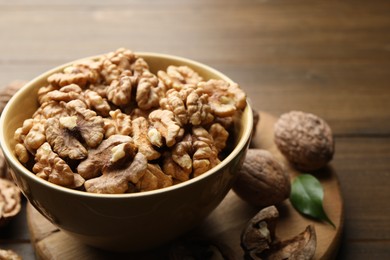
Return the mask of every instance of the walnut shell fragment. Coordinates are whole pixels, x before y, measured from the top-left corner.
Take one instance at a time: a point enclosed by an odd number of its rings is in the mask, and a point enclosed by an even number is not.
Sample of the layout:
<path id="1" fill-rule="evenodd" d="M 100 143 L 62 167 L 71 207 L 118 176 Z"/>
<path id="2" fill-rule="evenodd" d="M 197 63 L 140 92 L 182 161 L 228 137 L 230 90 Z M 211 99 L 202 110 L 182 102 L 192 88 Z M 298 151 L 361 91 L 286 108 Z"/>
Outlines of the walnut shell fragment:
<path id="1" fill-rule="evenodd" d="M 274 260 L 283 259 L 291 259 L 308 260 L 312 259 L 315 253 L 316 247 L 316 234 L 315 229 L 313 225 L 308 225 L 304 231 L 298 235 L 290 239 L 275 243 L 270 251 L 266 252 L 266 259 Z"/>
<path id="2" fill-rule="evenodd" d="M 281 152 L 296 169 L 303 171 L 314 171 L 319 169 L 326 165 L 333 157 L 334 151 L 334 142 L 331 129 L 327 123 L 324 120 L 313 114 L 299 111 L 291 111 L 280 116 L 274 127 L 274 139 L 277 146 Z"/>
<path id="3" fill-rule="evenodd" d="M 278 204 L 288 198 L 291 190 L 290 178 L 283 165 L 279 163 L 275 157 L 268 151 L 260 149 L 249 149 L 242 167 L 233 185 L 233 189 L 238 196 L 253 205 L 261 208 Z"/>
<path id="4" fill-rule="evenodd" d="M 0 227 L 5 225 L 8 221 L 19 213 L 21 209 L 21 194 L 19 188 L 12 182 L 8 180 L 0 178 Z"/>
<path id="5" fill-rule="evenodd" d="M 247 225 L 243 230 L 241 236 L 241 246 L 245 251 L 246 255 L 252 259 L 262 259 L 257 257 L 265 250 L 270 249 L 272 242 L 275 238 L 275 231 L 277 218 L 279 217 L 279 213 L 275 206 L 271 206 L 261 210 L 251 219 Z"/>
<path id="6" fill-rule="evenodd" d="M 263 209 L 252 218 L 242 232 L 241 237 L 241 245 L 245 252 L 246 259 L 251 259 L 255 260 L 260 259 L 269 259 L 273 260 L 288 259 L 311 260 L 315 254 L 317 242 L 315 228 L 311 225 L 307 226 L 303 232 L 292 238 L 280 242 L 275 236 L 277 221 L 279 214 L 277 210 L 274 206 L 271 206 Z"/>

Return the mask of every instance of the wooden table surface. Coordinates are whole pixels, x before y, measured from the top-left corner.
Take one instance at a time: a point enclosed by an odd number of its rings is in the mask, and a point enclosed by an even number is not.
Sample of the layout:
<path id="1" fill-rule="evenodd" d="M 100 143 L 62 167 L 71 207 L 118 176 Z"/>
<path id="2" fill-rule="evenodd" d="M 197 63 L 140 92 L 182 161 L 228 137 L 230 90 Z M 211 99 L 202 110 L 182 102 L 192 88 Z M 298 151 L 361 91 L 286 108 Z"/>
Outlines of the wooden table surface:
<path id="1" fill-rule="evenodd" d="M 107 1 L 85 0 L 50 1 L 46 0 L 0 0 L 0 86 L 4 86 L 11 81 L 17 79 L 28 80 L 54 66 L 82 57 L 104 53 L 122 46 L 137 51 L 160 52 L 192 58 L 216 68 L 230 76 L 246 91 L 255 108 L 277 115 L 292 110 L 300 110 L 316 114 L 325 119 L 333 129 L 336 142 L 336 153 L 332 165 L 339 175 L 344 201 L 345 223 L 339 259 L 390 259 L 390 2 L 385 0 L 355 1 L 263 0 L 177 0 L 151 1 L 115 0 Z M 0 231 L 0 248 L 13 249 L 26 259 L 35 259 L 29 236 L 24 210 L 7 228 Z"/>

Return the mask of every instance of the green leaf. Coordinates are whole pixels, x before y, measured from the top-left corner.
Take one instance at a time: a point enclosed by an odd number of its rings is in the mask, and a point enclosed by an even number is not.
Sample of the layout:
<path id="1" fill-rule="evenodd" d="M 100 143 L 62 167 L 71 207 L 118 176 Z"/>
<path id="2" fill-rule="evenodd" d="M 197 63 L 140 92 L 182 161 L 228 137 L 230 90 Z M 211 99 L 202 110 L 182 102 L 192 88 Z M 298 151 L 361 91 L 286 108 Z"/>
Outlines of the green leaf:
<path id="1" fill-rule="evenodd" d="M 295 209 L 299 212 L 303 214 L 319 220 L 325 221 L 335 227 L 334 223 L 329 219 L 323 208 L 323 198 L 324 192 L 321 183 L 313 176 L 309 174 L 302 174 L 297 177 L 294 180 L 291 187 L 290 200 Z"/>

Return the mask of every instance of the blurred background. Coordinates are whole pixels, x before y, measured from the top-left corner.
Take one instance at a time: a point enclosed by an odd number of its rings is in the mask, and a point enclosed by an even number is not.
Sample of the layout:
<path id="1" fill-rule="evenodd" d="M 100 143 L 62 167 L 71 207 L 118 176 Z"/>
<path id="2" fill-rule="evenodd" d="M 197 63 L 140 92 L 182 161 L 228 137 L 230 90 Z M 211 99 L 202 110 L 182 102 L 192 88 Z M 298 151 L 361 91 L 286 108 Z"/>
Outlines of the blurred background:
<path id="1" fill-rule="evenodd" d="M 101 54 L 123 47 L 136 51 L 157 52 L 187 57 L 207 64 L 221 71 L 240 84 L 257 110 L 267 111 L 276 115 L 292 110 L 307 111 L 323 117 L 331 126 L 335 134 L 337 147 L 334 165 L 338 172 L 345 201 L 345 231 L 339 259 L 384 259 L 390 256 L 390 210 L 389 206 L 390 142 L 390 2 L 385 0 L 364 1 L 360 0 L 341 1 L 277 0 L 149 0 L 145 1 L 125 0 L 98 1 L 94 0 L 50 0 L 0 0 L 0 88 L 15 80 L 29 80 L 55 66 L 83 57 Z M 29 260 L 33 255 L 25 223 L 20 219 L 8 231 L 16 242 L 12 245 Z M 0 244 L 8 238 L 1 235 Z"/>

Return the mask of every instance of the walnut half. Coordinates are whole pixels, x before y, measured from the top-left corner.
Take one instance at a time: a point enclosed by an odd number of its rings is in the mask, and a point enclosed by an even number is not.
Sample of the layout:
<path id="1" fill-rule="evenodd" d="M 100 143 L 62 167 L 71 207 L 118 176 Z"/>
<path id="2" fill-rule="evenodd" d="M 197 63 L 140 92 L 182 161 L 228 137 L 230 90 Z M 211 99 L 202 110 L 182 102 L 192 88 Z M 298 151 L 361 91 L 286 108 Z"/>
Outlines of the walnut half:
<path id="1" fill-rule="evenodd" d="M 12 182 L 8 180 L 0 178 L 0 227 L 5 225 L 11 218 L 15 216 L 20 212 L 21 206 L 21 196 L 19 188 Z"/>
<path id="2" fill-rule="evenodd" d="M 51 118 L 46 121 L 45 130 L 47 140 L 50 144 L 55 152 L 63 159 L 70 158 L 70 159 L 79 160 L 86 158 L 88 154 L 86 147 L 84 147 L 83 142 L 89 147 L 93 148 L 100 144 L 104 136 L 104 123 L 102 118 L 96 115 L 96 112 L 86 108 L 86 105 L 82 102 L 78 100 L 74 100 L 64 104 L 66 108 L 69 116 L 65 116 L 57 118 Z"/>

